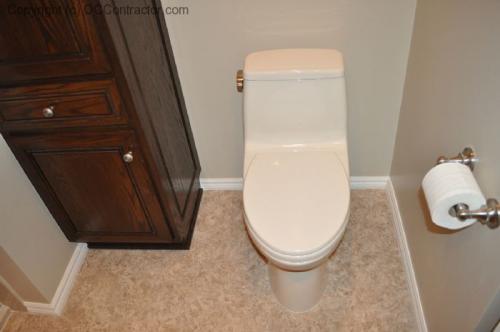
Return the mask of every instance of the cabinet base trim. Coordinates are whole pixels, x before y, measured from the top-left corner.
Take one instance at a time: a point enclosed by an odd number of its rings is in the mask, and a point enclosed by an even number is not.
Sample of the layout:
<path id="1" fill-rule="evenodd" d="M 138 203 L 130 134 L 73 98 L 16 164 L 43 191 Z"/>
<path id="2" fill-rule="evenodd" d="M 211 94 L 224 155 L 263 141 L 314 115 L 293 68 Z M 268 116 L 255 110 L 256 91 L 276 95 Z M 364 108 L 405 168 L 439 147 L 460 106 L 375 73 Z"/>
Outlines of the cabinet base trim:
<path id="1" fill-rule="evenodd" d="M 197 193 L 197 196 L 194 210 L 188 233 L 185 241 L 181 242 L 173 243 L 96 243 L 89 242 L 87 247 L 94 249 L 141 249 L 164 250 L 166 249 L 171 250 L 186 250 L 190 249 L 192 239 L 200 205 L 203 193 L 203 189 L 200 188 Z"/>
<path id="2" fill-rule="evenodd" d="M 69 262 L 50 303 L 28 302 L 23 302 L 29 312 L 43 314 L 60 315 L 63 310 L 71 291 L 77 276 L 85 260 L 88 251 L 87 244 L 81 243 L 77 245 Z"/>

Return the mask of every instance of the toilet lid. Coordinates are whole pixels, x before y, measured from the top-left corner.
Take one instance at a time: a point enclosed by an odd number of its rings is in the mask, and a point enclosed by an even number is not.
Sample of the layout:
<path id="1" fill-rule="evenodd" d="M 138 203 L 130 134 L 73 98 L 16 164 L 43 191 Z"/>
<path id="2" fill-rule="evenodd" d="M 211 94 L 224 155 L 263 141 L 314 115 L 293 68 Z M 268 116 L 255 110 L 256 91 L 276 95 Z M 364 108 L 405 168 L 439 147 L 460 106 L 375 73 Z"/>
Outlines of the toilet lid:
<path id="1" fill-rule="evenodd" d="M 265 153 L 256 155 L 249 167 L 244 183 L 244 207 L 248 226 L 259 239 L 272 249 L 287 255 L 301 255 L 313 252 L 328 244 L 343 228 L 348 211 L 350 199 L 350 189 L 348 180 L 343 166 L 334 151 L 300 151 L 298 152 L 279 152 Z"/>

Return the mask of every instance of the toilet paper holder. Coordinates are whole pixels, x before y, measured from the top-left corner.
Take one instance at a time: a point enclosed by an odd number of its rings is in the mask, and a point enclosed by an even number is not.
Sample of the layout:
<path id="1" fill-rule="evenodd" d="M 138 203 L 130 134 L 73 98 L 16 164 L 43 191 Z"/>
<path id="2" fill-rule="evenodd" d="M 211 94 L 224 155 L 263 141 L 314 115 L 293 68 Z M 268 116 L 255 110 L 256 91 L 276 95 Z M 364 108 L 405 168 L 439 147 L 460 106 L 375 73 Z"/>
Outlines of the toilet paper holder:
<path id="1" fill-rule="evenodd" d="M 457 204 L 450 208 L 449 212 L 451 216 L 455 217 L 462 221 L 465 221 L 469 219 L 475 219 L 481 223 L 481 224 L 486 225 L 490 228 L 493 229 L 498 227 L 500 223 L 500 206 L 498 200 L 489 198 L 487 201 L 486 205 L 476 210 L 470 210 L 467 204 L 461 203 Z"/>
<path id="2" fill-rule="evenodd" d="M 455 217 L 462 221 L 465 221 L 471 219 L 475 219 L 484 225 L 486 225 L 490 228 L 497 228 L 500 224 L 500 205 L 497 199 L 489 198 L 486 203 L 487 204 L 476 210 L 470 210 L 468 205 L 464 203 L 459 203 L 453 206 L 449 210 L 449 214 L 453 217 Z M 475 165 L 479 160 L 476 155 L 475 151 L 470 147 L 466 147 L 457 156 L 449 158 L 442 156 L 437 159 L 437 164 L 450 163 L 460 163 L 469 167 L 472 171 Z"/>
<path id="3" fill-rule="evenodd" d="M 463 164 L 467 166 L 472 170 L 473 170 L 475 165 L 479 160 L 476 155 L 475 151 L 470 147 L 466 147 L 457 156 L 449 158 L 442 156 L 438 157 L 437 164 L 450 163 L 459 163 Z"/>

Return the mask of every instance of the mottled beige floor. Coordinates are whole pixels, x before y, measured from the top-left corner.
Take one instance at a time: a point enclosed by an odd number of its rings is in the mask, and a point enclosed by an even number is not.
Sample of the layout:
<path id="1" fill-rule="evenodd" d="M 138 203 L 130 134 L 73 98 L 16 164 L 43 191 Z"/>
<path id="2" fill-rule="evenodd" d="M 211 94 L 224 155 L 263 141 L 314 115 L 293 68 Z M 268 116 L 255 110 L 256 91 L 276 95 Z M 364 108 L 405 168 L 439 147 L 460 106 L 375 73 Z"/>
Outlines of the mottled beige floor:
<path id="1" fill-rule="evenodd" d="M 415 331 L 415 321 L 387 200 L 383 191 L 366 190 L 352 192 L 351 219 L 343 241 L 328 263 L 329 282 L 321 302 L 311 312 L 300 314 L 289 313 L 274 300 L 268 281 L 265 263 L 257 254 L 247 238 L 242 218 L 241 192 L 205 192 L 191 251 L 125 251 L 91 250 L 77 280 L 62 317 L 56 317 L 19 313 L 13 313 L 4 331 L 240 331 Z"/>

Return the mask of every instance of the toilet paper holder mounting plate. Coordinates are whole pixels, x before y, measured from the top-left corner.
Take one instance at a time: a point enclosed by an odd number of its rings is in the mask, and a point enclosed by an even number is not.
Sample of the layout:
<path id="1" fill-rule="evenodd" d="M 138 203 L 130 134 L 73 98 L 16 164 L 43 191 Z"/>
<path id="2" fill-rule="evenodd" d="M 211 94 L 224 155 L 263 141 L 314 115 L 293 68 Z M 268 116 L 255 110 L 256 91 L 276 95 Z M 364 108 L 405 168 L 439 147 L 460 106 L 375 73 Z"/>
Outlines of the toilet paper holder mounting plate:
<path id="1" fill-rule="evenodd" d="M 463 164 L 467 166 L 472 170 L 473 170 L 475 165 L 479 160 L 474 150 L 470 147 L 466 147 L 457 156 L 449 158 L 444 156 L 440 156 L 437 161 L 437 164 L 450 163 L 459 163 Z"/>
<path id="2" fill-rule="evenodd" d="M 500 223 L 500 207 L 499 202 L 495 199 L 489 198 L 491 199 L 487 199 L 486 205 L 476 210 L 470 210 L 467 204 L 461 203 L 457 204 L 450 208 L 449 213 L 452 216 L 457 218 L 462 221 L 465 221 L 469 219 L 475 219 L 481 223 L 486 225 L 490 228 L 497 228 Z"/>

